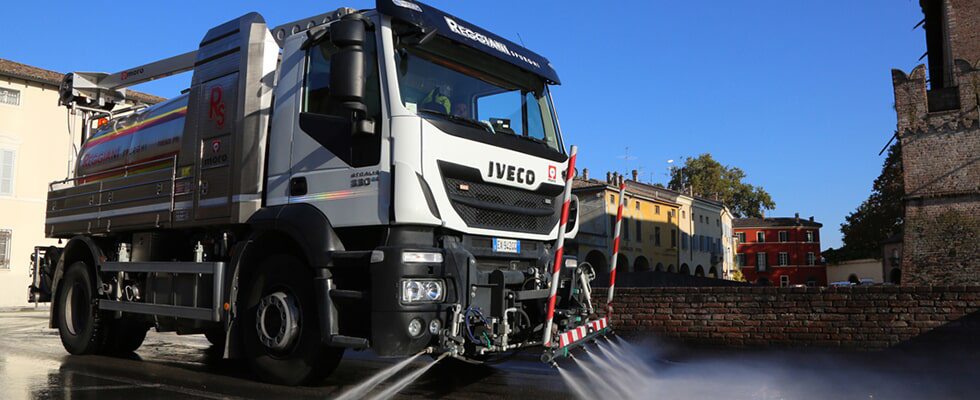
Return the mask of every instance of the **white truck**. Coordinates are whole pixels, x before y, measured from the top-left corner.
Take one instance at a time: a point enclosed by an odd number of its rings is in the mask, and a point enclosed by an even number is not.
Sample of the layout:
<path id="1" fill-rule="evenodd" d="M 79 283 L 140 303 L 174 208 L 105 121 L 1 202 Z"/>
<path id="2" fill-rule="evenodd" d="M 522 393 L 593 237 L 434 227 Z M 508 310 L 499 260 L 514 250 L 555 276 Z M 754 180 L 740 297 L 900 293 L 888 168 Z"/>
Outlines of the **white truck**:
<path id="1" fill-rule="evenodd" d="M 130 352 L 140 347 L 148 329 L 205 335 L 230 358 L 246 358 L 259 379 L 285 384 L 304 384 L 333 371 L 346 349 L 370 349 L 382 356 L 407 356 L 426 351 L 475 362 L 542 343 L 568 160 L 548 86 L 560 83 L 548 60 L 516 44 L 427 5 L 410 0 L 379 0 L 374 10 L 341 9 L 269 29 L 260 14 L 251 13 L 209 29 L 195 51 L 113 73 L 68 73 L 61 87 L 61 103 L 86 123 L 73 177 L 50 184 L 45 225 L 47 237 L 68 239 L 63 248 L 45 248 L 42 256 L 53 305 L 49 322 L 71 354 Z M 568 258 L 560 275 L 554 334 L 576 330 L 576 338 L 605 326 L 588 325 L 595 313 L 588 299 L 590 273 Z M 192 70 L 191 86 L 181 95 L 147 108 L 115 108 L 126 99 L 126 87 Z M 577 229 L 577 201 L 572 199 L 566 233 L 572 237 Z"/>

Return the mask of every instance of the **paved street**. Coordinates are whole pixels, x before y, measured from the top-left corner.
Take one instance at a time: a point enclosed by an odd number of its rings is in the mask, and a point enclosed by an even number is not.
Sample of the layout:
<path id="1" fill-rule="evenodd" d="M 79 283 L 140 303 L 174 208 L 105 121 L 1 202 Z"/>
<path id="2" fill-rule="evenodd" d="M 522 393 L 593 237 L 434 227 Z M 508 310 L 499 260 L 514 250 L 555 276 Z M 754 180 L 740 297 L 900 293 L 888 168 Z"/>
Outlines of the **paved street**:
<path id="1" fill-rule="evenodd" d="M 349 353 L 336 373 L 319 387 L 284 387 L 253 382 L 239 362 L 221 360 L 202 336 L 180 336 L 151 332 L 142 348 L 132 358 L 113 358 L 98 356 L 70 356 L 63 349 L 55 330 L 46 329 L 46 311 L 0 312 L 0 399 L 92 399 L 253 398 L 333 398 L 392 363 L 363 353 Z M 764 352 L 695 351 L 647 343 L 632 350 L 647 361 L 654 374 L 642 384 L 646 398 L 735 398 L 756 399 L 891 398 L 908 399 L 931 398 L 975 398 L 975 384 L 980 376 L 975 367 L 975 355 L 944 356 L 938 357 L 873 353 L 851 355 L 810 352 Z M 530 354 L 492 367 L 461 371 L 457 368 L 434 368 L 398 396 L 405 398 L 501 398 L 565 399 L 573 397 L 558 374 L 538 362 Z M 568 360 L 562 364 L 572 368 L 575 362 Z M 421 361 L 409 368 L 423 366 Z"/>

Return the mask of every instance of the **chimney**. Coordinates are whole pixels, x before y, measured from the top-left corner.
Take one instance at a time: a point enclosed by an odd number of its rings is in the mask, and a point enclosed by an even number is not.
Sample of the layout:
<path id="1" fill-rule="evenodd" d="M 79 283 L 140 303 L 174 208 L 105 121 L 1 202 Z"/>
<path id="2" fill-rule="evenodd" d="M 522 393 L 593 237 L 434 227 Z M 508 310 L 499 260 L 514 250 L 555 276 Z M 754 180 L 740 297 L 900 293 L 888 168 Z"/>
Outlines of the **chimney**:
<path id="1" fill-rule="evenodd" d="M 814 216 L 810 216 L 809 219 L 810 222 L 814 222 Z"/>
<path id="2" fill-rule="evenodd" d="M 798 225 L 800 221 L 800 216 L 798 212 L 796 213 L 795 214 L 795 220 Z"/>
<path id="3" fill-rule="evenodd" d="M 634 169 L 631 171 L 632 179 L 632 180 L 638 182 L 638 170 Z"/>
<path id="4" fill-rule="evenodd" d="M 613 178 L 612 172 L 608 172 L 607 170 L 606 181 L 606 183 L 612 183 L 612 176 Z"/>
<path id="5" fill-rule="evenodd" d="M 589 181 L 589 171 L 587 168 L 583 168 L 582 173 L 582 179 L 587 181 L 588 179 Z"/>

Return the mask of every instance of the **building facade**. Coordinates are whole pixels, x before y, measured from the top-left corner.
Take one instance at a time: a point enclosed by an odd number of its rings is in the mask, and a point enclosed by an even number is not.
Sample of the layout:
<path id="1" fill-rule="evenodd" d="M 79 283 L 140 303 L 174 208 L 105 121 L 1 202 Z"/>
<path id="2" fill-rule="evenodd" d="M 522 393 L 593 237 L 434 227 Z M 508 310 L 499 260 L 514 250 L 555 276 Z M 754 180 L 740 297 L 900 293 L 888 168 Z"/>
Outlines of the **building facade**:
<path id="1" fill-rule="evenodd" d="M 721 266 L 722 276 L 719 278 L 728 279 L 733 279 L 735 270 L 737 267 L 735 263 L 735 252 L 737 247 L 734 234 L 733 223 L 734 218 L 731 212 L 728 208 L 723 206 L 721 212 L 721 228 L 722 268 Z"/>
<path id="2" fill-rule="evenodd" d="M 618 270 L 631 272 L 658 271 L 717 278 L 731 278 L 731 272 L 734 267 L 734 242 L 731 238 L 732 220 L 730 212 L 720 203 L 680 193 L 661 187 L 639 182 L 636 170 L 630 180 L 609 172 L 604 180 L 590 179 L 585 169 L 582 178 L 575 181 L 573 192 L 579 197 L 579 234 L 569 247 L 575 249 L 580 259 L 588 262 L 601 272 L 607 271 L 612 251 L 612 235 L 618 203 L 618 186 L 615 182 L 623 181 L 626 185 L 626 193 Z"/>
<path id="3" fill-rule="evenodd" d="M 681 265 L 682 271 L 687 267 L 693 275 L 698 276 L 721 277 L 723 269 L 722 229 L 721 223 L 723 204 L 705 199 L 694 197 L 691 203 L 690 223 L 691 227 L 690 245 L 686 255 L 682 260 Z"/>
<path id="4" fill-rule="evenodd" d="M 22 306 L 28 303 L 30 276 L 30 261 L 34 246 L 58 244 L 45 238 L 43 230 L 48 183 L 65 178 L 72 173 L 74 155 L 80 140 L 81 118 L 70 119 L 65 108 L 58 105 L 58 90 L 63 74 L 7 60 L 0 59 L 0 307 Z M 129 96 L 144 102 L 155 102 L 163 99 L 130 91 Z M 69 120 L 75 129 L 69 130 Z"/>
<path id="5" fill-rule="evenodd" d="M 811 218 L 807 219 L 800 219 L 798 213 L 795 217 L 785 218 L 741 218 L 733 221 L 735 235 L 738 243 L 737 262 L 746 280 L 761 285 L 789 286 L 794 285 L 827 286 L 827 275 L 826 268 L 820 256 L 820 236 L 819 231 L 822 225 Z"/>
<path id="6" fill-rule="evenodd" d="M 878 284 L 883 283 L 885 278 L 882 272 L 882 264 L 880 260 L 872 258 L 866 258 L 864 259 L 859 259 L 843 261 L 838 263 L 831 263 L 826 266 L 828 283 L 843 282 L 847 282 L 857 284 L 868 284 L 866 283 Z"/>
<path id="7" fill-rule="evenodd" d="M 977 158 L 980 153 L 980 52 L 980 0 L 921 0 L 929 66 L 919 65 L 908 74 L 899 70 L 892 71 L 897 119 L 896 135 L 902 148 L 905 209 L 900 280 L 903 285 L 980 285 L 980 163 Z"/>
<path id="8" fill-rule="evenodd" d="M 655 191 L 638 188 L 635 181 L 626 181 L 627 187 L 621 233 L 619 257 L 617 263 L 617 271 L 636 272 L 659 270 L 663 271 L 676 266 L 678 259 L 677 227 L 676 218 L 679 206 L 666 195 L 660 195 Z M 584 171 L 583 178 L 574 180 L 573 191 L 579 199 L 579 233 L 569 247 L 575 249 L 580 259 L 588 262 L 599 272 L 608 272 L 613 241 L 613 232 L 619 201 L 618 187 L 611 175 L 604 181 L 589 179 Z"/>

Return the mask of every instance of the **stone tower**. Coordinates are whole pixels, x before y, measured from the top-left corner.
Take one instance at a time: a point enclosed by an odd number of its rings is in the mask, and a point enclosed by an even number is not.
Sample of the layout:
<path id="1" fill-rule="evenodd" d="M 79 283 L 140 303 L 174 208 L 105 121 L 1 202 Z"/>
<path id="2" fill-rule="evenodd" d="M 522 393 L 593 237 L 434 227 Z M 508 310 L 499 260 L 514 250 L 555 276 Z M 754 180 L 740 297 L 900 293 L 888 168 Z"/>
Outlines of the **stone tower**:
<path id="1" fill-rule="evenodd" d="M 907 74 L 899 70 L 892 71 L 897 119 L 897 135 L 902 147 L 905 193 L 905 217 L 902 285 L 980 285 L 980 117 L 977 112 L 980 99 L 980 0 L 919 0 L 924 16 L 928 57 L 928 70 L 921 64 Z"/>

